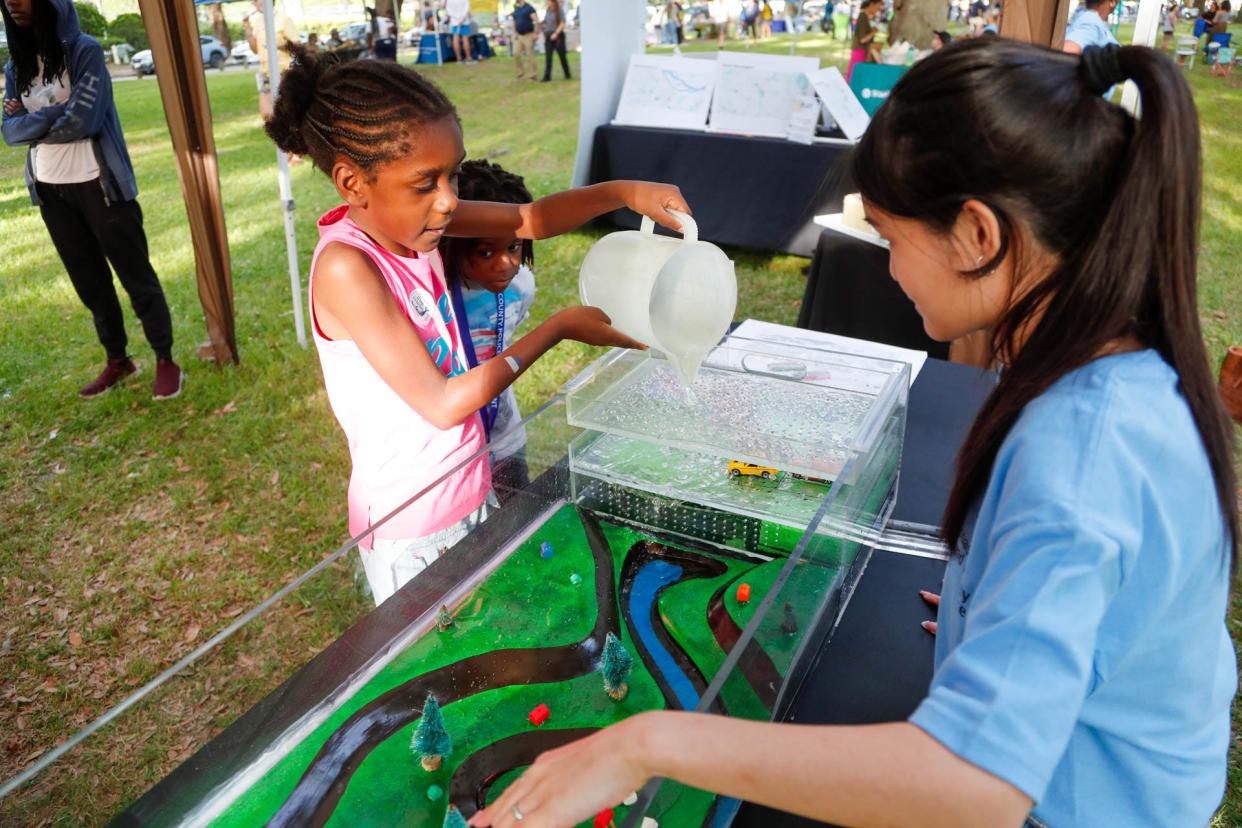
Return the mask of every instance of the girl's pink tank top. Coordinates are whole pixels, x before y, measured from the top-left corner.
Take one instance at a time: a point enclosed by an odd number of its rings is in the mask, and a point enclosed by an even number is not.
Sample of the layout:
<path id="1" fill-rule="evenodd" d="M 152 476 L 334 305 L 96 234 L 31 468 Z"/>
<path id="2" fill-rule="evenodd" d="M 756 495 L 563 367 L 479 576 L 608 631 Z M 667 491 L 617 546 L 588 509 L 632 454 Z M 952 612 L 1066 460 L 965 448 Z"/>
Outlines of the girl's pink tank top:
<path id="1" fill-rule="evenodd" d="M 421 491 L 420 498 L 374 533 L 374 537 L 397 539 L 417 538 L 446 529 L 482 505 L 491 485 L 485 433 L 477 412 L 458 425 L 441 430 L 425 420 L 382 379 L 352 340 L 331 340 L 322 333 L 314 314 L 314 271 L 319 255 L 329 243 L 345 243 L 366 253 L 383 275 L 391 294 L 422 339 L 440 370 L 449 377 L 465 372 L 467 364 L 458 328 L 453 318 L 439 251 L 415 258 L 402 257 L 383 248 L 348 218 L 348 205 L 340 205 L 319 218 L 320 238 L 312 261 L 309 294 L 313 332 L 331 408 L 347 437 L 353 466 L 348 491 L 350 535 L 355 536 Z M 462 466 L 429 491 L 424 491 L 447 472 Z M 370 536 L 361 545 L 371 548 Z"/>

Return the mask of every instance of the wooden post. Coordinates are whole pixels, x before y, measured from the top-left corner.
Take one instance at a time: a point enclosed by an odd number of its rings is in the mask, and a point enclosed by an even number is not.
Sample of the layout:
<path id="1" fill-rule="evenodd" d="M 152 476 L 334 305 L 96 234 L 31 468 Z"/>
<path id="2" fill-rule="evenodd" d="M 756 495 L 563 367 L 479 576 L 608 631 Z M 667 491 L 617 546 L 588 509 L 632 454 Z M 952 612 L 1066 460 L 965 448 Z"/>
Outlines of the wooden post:
<path id="1" fill-rule="evenodd" d="M 239 362 L 235 333 L 230 262 L 210 112 L 200 48 L 198 24 L 193 3 L 182 0 L 138 0 L 149 40 L 166 117 L 170 132 L 179 180 L 185 201 L 195 255 L 198 290 L 215 363 Z"/>
<path id="2" fill-rule="evenodd" d="M 1047 46 L 1061 50 L 1064 39 L 1064 34 L 1071 6 L 1070 0 L 1028 0 L 1022 3 L 1008 3 L 1003 7 L 1000 31 L 1001 36 Z"/>

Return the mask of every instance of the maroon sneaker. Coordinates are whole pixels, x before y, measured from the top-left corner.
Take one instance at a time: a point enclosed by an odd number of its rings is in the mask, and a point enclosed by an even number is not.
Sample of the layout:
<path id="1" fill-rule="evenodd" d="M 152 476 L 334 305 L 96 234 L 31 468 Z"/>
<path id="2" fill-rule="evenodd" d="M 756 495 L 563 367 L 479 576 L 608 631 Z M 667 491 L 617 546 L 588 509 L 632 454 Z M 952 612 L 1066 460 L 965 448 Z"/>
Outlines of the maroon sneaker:
<path id="1" fill-rule="evenodd" d="M 171 360 L 157 359 L 156 374 L 153 389 L 153 399 L 158 400 L 170 399 L 179 395 L 183 386 L 184 373 L 176 363 Z"/>
<path id="2" fill-rule="evenodd" d="M 86 398 L 94 397 L 103 393 L 129 377 L 140 373 L 138 366 L 128 357 L 121 358 L 109 358 L 104 368 L 96 378 L 79 390 L 80 397 Z"/>

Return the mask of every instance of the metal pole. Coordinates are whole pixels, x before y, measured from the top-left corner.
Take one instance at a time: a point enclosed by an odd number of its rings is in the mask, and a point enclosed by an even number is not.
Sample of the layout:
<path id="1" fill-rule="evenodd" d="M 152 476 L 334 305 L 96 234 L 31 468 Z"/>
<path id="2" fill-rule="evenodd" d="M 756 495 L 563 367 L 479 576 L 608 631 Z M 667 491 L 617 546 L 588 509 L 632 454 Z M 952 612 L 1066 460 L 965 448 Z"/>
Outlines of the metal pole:
<path id="1" fill-rule="evenodd" d="M 785 13 L 786 11 L 786 25 L 791 37 L 790 50 L 790 56 L 796 56 L 796 44 L 797 36 L 795 19 L 801 14 L 801 3 L 798 4 L 795 14 L 789 15 L 789 9 L 790 3 L 794 0 L 786 0 Z"/>
<path id="2" fill-rule="evenodd" d="M 1159 28 L 1160 0 L 1140 0 L 1136 17 L 1136 24 L 1132 44 L 1154 48 Z M 1137 86 L 1132 81 L 1127 81 L 1123 87 L 1121 105 L 1133 114 L 1138 115 L 1140 102 Z"/>
<path id="3" fill-rule="evenodd" d="M 278 177 L 286 243 L 287 258 L 297 343 L 304 348 L 307 342 L 302 300 L 294 218 L 294 203 L 287 155 L 277 147 Z M 277 46 L 277 37 L 274 16 L 273 0 L 264 0 L 264 12 L 268 57 L 267 68 L 273 106 L 279 94 L 279 64 Z"/>
<path id="4" fill-rule="evenodd" d="M 438 65 L 444 65 L 444 58 L 441 33 L 439 27 L 439 18 L 438 11 L 436 7 L 435 0 L 432 0 L 431 9 L 432 9 L 434 34 L 437 56 Z"/>

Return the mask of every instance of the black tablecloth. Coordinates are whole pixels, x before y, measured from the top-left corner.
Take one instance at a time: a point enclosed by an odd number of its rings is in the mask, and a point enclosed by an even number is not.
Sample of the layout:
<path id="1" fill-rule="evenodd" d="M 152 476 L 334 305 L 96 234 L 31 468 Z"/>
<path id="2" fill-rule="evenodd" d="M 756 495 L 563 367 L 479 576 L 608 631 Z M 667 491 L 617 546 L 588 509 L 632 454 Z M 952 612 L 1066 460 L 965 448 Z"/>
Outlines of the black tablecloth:
<path id="1" fill-rule="evenodd" d="M 864 724 L 906 719 L 922 699 L 930 682 L 933 639 L 918 625 L 934 615 L 917 594 L 920 589 L 939 591 L 944 565 L 942 561 L 876 550 L 833 637 L 822 647 L 783 719 L 803 723 Z M 975 414 L 993 384 L 993 375 L 973 368 L 929 359 L 912 388 L 898 497 L 892 520 L 938 524 L 952 477 L 952 460 Z M 745 803 L 733 824 L 735 828 L 776 828 L 814 826 L 820 823 Z"/>
<path id="2" fill-rule="evenodd" d="M 844 194 L 850 191 L 843 163 L 850 149 L 849 145 L 822 143 L 804 145 L 781 139 L 753 137 L 696 131 L 605 125 L 595 131 L 590 182 L 624 179 L 659 181 L 678 185 L 692 209 L 702 239 L 721 244 L 767 251 L 780 251 L 809 257 L 813 254 L 820 229 L 812 220 L 816 214 L 840 212 Z M 640 219 L 633 211 L 621 210 L 607 216 L 605 221 L 624 229 L 637 229 Z"/>
<path id="3" fill-rule="evenodd" d="M 948 357 L 948 344 L 934 341 L 924 332 L 922 321 L 913 305 L 889 274 L 889 254 L 886 249 L 830 230 L 823 230 L 819 237 L 797 323 L 799 327 L 859 338 L 928 352 L 931 356 L 943 359 Z"/>

